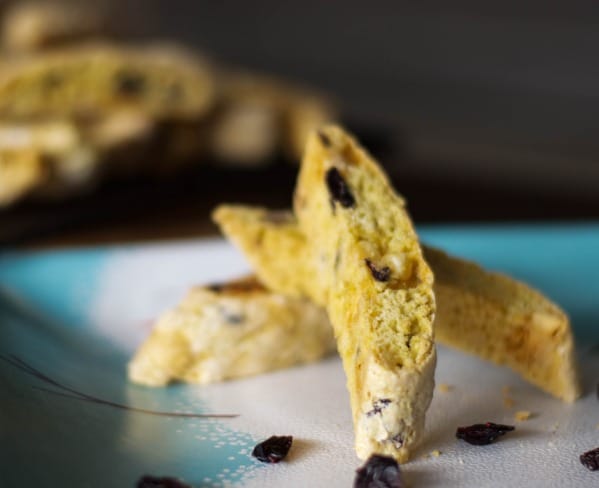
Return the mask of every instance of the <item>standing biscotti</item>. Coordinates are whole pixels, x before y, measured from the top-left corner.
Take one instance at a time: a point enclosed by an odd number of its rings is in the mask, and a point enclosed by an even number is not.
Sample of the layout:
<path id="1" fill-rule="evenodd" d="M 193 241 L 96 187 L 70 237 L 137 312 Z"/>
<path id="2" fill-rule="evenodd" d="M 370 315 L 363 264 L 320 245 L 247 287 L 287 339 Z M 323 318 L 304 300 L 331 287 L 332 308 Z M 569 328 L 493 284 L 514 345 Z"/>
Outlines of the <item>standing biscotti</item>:
<path id="1" fill-rule="evenodd" d="M 418 239 L 401 197 L 396 194 L 382 170 L 355 140 L 338 127 L 328 126 L 310 136 L 300 171 L 293 205 L 301 230 L 306 237 L 314 268 L 314 300 L 326 306 L 346 373 L 354 424 L 356 450 L 359 457 L 364 459 L 374 453 L 389 455 L 402 462 L 407 461 L 411 451 L 422 437 L 426 411 L 431 401 L 434 382 L 435 352 L 433 332 L 435 305 L 433 290 L 433 275 L 423 258 Z"/>
<path id="2" fill-rule="evenodd" d="M 404 462 L 422 435 L 425 413 L 431 401 L 434 382 L 435 354 L 432 323 L 435 309 L 432 274 L 424 259 L 402 199 L 394 192 L 382 171 L 355 142 L 338 128 L 328 127 L 310 137 L 302 165 L 295 197 L 295 209 L 300 223 L 298 229 L 293 229 L 293 221 L 283 214 L 280 219 L 263 211 L 263 216 L 249 211 L 238 220 L 229 218 L 236 208 L 222 207 L 215 212 L 215 218 L 235 240 L 235 226 L 243 228 L 260 218 L 270 220 L 267 226 L 254 225 L 243 239 L 249 246 L 276 245 L 279 238 L 286 239 L 283 254 L 290 258 L 285 269 L 284 259 L 272 259 L 281 266 L 270 267 L 267 255 L 248 253 L 261 279 L 282 285 L 278 290 L 297 295 L 305 295 L 326 308 L 332 323 L 347 377 L 356 437 L 356 451 L 362 459 L 375 452 L 390 455 Z"/>

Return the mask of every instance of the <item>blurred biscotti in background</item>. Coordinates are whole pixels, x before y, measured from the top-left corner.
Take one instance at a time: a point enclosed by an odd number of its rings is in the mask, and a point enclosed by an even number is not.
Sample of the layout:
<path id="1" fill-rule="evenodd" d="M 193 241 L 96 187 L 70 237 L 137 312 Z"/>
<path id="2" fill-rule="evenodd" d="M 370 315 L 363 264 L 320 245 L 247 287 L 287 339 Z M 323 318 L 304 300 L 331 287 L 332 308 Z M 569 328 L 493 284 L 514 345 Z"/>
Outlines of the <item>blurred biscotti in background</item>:
<path id="1" fill-rule="evenodd" d="M 29 52 L 76 41 L 85 38 L 99 37 L 107 33 L 108 23 L 105 13 L 100 10 L 94 2 L 79 2 L 60 3 L 45 1 L 14 2 L 7 7 L 2 22 L 2 43 L 3 49 L 13 52 Z"/>
<path id="2" fill-rule="evenodd" d="M 20 56 L 7 57 L 1 64 L 0 83 L 0 117 L 29 120 L 35 117 L 98 117 L 120 110 L 139 110 L 153 118 L 191 118 L 205 115 L 215 101 L 215 79 L 207 64 L 198 56 L 178 47 L 161 44 L 139 47 L 93 42 L 47 50 Z"/>
<path id="3" fill-rule="evenodd" d="M 270 77 L 231 69 L 182 46 L 164 42 L 140 44 L 109 39 L 101 13 L 77 5 L 54 3 L 17 3 L 4 12 L 0 64 L 0 207 L 5 207 L 28 197 L 63 197 L 89 190 L 108 178 L 175 172 L 186 166 L 201 164 L 222 164 L 231 167 L 261 166 L 281 157 L 297 162 L 309 130 L 336 118 L 332 102 L 324 96 Z"/>

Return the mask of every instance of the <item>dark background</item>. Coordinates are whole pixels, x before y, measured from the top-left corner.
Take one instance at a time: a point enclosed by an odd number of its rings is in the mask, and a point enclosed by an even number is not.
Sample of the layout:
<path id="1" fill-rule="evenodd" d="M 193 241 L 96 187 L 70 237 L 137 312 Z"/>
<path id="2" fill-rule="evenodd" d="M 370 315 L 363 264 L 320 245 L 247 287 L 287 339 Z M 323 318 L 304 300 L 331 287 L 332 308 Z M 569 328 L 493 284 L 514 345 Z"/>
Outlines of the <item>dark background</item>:
<path id="1" fill-rule="evenodd" d="M 388 168 L 399 191 L 407 197 L 413 217 L 419 222 L 492 221 L 590 219 L 599 217 L 599 57 L 599 3 L 572 1 L 555 6 L 542 1 L 514 2 L 435 1 L 413 2 L 263 1 L 259 2 L 176 0 L 106 0 L 116 29 L 134 39 L 174 39 L 200 48 L 221 61 L 298 80 L 337 97 L 347 122 Z M 161 182 L 136 182 L 132 191 L 116 187 L 105 189 L 99 200 L 32 209 L 26 206 L 4 215 L 4 241 L 29 245 L 102 242 L 197 235 L 215 231 L 206 221 L 211 206 L 225 199 L 288 206 L 296 169 L 283 165 L 261 171 L 237 174 L 208 170 L 194 178 Z"/>

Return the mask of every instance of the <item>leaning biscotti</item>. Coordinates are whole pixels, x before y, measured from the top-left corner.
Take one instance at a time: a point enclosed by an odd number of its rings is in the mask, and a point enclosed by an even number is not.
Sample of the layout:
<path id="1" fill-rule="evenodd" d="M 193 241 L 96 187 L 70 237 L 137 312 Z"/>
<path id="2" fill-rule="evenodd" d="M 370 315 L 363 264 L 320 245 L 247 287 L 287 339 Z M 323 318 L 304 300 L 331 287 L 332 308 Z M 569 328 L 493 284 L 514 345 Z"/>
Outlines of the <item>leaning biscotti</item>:
<path id="1" fill-rule="evenodd" d="M 248 376 L 315 361 L 335 351 L 335 341 L 324 310 L 310 303 L 307 299 L 293 298 L 268 291 L 252 277 L 220 285 L 193 288 L 175 308 L 165 313 L 156 323 L 151 334 L 138 350 L 128 366 L 128 373 L 131 381 L 150 386 L 161 386 L 175 380 L 203 384 Z"/>
<path id="2" fill-rule="evenodd" d="M 569 402 L 574 401 L 580 394 L 573 335 L 567 315 L 556 305 L 537 291 L 523 283 L 501 274 L 490 272 L 469 261 L 450 256 L 431 247 L 423 246 L 424 255 L 435 276 L 434 288 L 437 306 L 435 322 L 435 338 L 437 342 L 511 368 L 532 384 L 562 400 Z M 305 254 L 305 240 L 290 212 L 270 212 L 265 209 L 240 206 L 220 206 L 214 214 L 215 219 L 225 235 L 241 249 L 261 281 L 270 289 L 299 297 L 309 295 L 306 276 L 312 274 L 311 264 L 302 258 Z"/>
<path id="3" fill-rule="evenodd" d="M 424 247 L 425 256 L 435 274 L 435 292 L 437 299 L 438 313 L 436 323 L 436 337 L 439 342 L 499 364 L 508 366 L 520 374 L 524 379 L 564 401 L 571 402 L 580 396 L 581 391 L 578 377 L 573 336 L 567 315 L 556 305 L 537 291 L 522 283 L 499 273 L 490 273 L 474 263 L 451 257 L 441 251 Z"/>
<path id="4" fill-rule="evenodd" d="M 319 288 L 310 285 L 314 278 L 314 267 L 304 235 L 300 230 L 292 213 L 288 211 L 273 211 L 263 208 L 238 205 L 221 205 L 213 212 L 212 217 L 224 235 L 242 251 L 258 278 L 268 289 L 291 296 L 302 297 L 311 297 L 315 302 L 324 303 L 324 297 L 316 296 Z"/>

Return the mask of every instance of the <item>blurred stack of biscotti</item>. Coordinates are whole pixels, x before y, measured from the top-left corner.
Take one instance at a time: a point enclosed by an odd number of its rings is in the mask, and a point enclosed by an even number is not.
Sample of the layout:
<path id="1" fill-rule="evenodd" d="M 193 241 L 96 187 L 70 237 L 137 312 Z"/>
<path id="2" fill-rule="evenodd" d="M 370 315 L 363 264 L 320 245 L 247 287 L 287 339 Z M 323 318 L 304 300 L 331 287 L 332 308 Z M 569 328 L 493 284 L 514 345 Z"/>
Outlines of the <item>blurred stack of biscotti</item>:
<path id="1" fill-rule="evenodd" d="M 267 164 L 281 154 L 297 161 L 310 130 L 336 118 L 332 101 L 319 94 L 269 77 L 227 68 L 179 45 L 160 43 L 139 45 L 116 40 L 107 33 L 102 15 L 87 4 L 33 3 L 17 2 L 3 14 L 0 58 L 0 207 L 6 207 L 25 198 L 60 198 L 90 190 L 105 179 L 144 174 L 162 174 L 179 170 L 186 166 L 205 163 L 239 166 L 256 166 Z"/>

